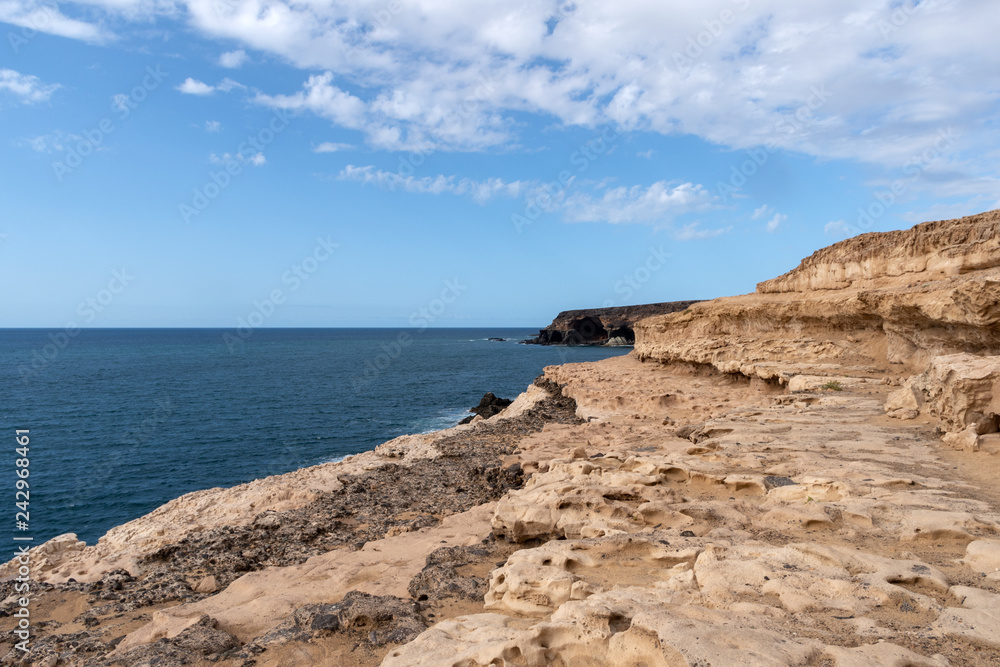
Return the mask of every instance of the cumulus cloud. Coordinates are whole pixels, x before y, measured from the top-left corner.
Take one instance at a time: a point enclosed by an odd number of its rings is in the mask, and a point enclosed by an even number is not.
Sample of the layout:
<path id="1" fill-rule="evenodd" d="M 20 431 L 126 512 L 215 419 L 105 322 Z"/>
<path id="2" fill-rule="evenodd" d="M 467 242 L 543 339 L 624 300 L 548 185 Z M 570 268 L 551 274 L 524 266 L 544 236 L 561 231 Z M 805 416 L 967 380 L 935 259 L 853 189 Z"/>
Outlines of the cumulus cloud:
<path id="1" fill-rule="evenodd" d="M 222 128 L 221 122 L 213 120 L 206 120 L 205 123 L 205 131 L 211 133 L 217 133 L 221 132 Z"/>
<path id="2" fill-rule="evenodd" d="M 11 69 L 0 69 L 0 91 L 6 91 L 16 97 L 22 103 L 30 104 L 48 100 L 54 92 L 61 87 L 57 84 L 45 84 L 37 76 L 24 74 Z"/>
<path id="3" fill-rule="evenodd" d="M 229 92 L 235 89 L 246 90 L 246 86 L 230 78 L 225 78 L 216 85 L 211 85 L 190 77 L 175 88 L 185 94 L 189 94 L 201 96 L 207 96 L 217 91 L 224 92 Z"/>
<path id="4" fill-rule="evenodd" d="M 186 80 L 176 87 L 177 90 L 185 94 L 189 94 L 203 96 L 208 95 L 214 92 L 215 87 L 192 78 L 188 77 Z"/>
<path id="5" fill-rule="evenodd" d="M 240 49 L 221 54 L 219 58 L 219 65 L 223 67 L 233 69 L 238 68 L 247 62 L 249 58 L 244 50 Z"/>

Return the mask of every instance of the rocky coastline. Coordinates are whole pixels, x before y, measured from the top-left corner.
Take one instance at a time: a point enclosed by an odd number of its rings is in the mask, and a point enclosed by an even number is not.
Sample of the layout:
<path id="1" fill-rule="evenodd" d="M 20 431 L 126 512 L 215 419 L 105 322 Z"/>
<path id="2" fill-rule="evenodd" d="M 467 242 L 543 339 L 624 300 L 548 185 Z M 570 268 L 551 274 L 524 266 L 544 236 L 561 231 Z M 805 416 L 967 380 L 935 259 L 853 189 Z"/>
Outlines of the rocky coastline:
<path id="1" fill-rule="evenodd" d="M 469 423 L 434 433 L 396 438 L 365 454 L 236 487 L 190 493 L 85 545 L 68 534 L 33 549 L 32 651 L 16 652 L 15 560 L 0 568 L 0 655 L 4 665 L 349 665 L 481 667 L 725 665 L 924 666 L 1000 665 L 1000 369 L 1000 210 L 897 232 L 866 234 L 819 251 L 784 276 L 760 284 L 753 294 L 693 303 L 632 321 L 635 350 L 621 358 L 551 367 L 509 405 L 487 394 Z M 611 338 L 613 320 L 590 314 Z"/>

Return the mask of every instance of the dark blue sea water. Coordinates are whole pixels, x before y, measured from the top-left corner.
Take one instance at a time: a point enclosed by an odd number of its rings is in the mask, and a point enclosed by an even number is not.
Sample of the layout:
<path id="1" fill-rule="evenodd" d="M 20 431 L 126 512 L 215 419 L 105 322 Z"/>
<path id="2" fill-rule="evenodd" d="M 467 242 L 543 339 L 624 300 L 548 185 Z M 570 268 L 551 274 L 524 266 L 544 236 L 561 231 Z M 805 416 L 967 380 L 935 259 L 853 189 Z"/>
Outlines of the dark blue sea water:
<path id="1" fill-rule="evenodd" d="M 14 530 L 15 429 L 30 429 L 30 533 L 37 542 L 71 531 L 90 544 L 112 527 L 149 512 L 166 501 L 193 490 L 232 485 L 365 451 L 397 435 L 440 429 L 457 423 L 487 390 L 511 399 L 526 388 L 547 364 L 594 360 L 626 353 L 628 349 L 539 347 L 515 344 L 536 332 L 522 329 L 435 329 L 405 331 L 382 329 L 258 329 L 244 342 L 227 345 L 223 330 L 129 329 L 125 330 L 83 330 L 72 336 L 45 330 L 0 330 L 0 436 L 8 444 L 0 450 L 0 477 L 7 480 L 10 530 Z M 510 339 L 505 342 L 488 341 L 489 336 Z"/>

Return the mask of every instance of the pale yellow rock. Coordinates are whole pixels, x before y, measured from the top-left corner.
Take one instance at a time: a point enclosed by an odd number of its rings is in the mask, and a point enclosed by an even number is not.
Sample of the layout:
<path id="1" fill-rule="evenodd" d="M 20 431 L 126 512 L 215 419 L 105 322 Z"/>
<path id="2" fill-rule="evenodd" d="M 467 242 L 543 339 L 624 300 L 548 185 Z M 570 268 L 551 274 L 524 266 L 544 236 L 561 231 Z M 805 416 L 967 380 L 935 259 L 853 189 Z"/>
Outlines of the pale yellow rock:
<path id="1" fill-rule="evenodd" d="M 197 582 L 193 588 L 194 591 L 200 593 L 215 593 L 219 588 L 215 577 L 210 574 Z"/>
<path id="2" fill-rule="evenodd" d="M 626 461 L 609 456 L 595 459 L 562 460 L 551 463 L 547 471 L 534 475 L 522 489 L 512 492 L 499 502 L 493 522 L 494 533 L 519 542 L 542 536 L 553 537 L 585 538 L 639 530 L 650 520 L 637 510 L 639 505 L 650 502 L 680 502 L 677 491 L 669 487 L 670 475 L 675 466 L 666 465 L 643 468 L 641 460 L 633 458 Z"/>
<path id="3" fill-rule="evenodd" d="M 976 536 L 996 534 L 998 527 L 996 523 L 968 512 L 931 510 L 913 510 L 907 514 L 903 524 L 900 539 L 904 541 L 930 541 L 946 539 L 971 540 Z"/>
<path id="4" fill-rule="evenodd" d="M 950 663 L 945 659 L 938 657 L 927 657 L 916 654 L 902 647 L 889 643 L 878 643 L 852 648 L 847 648 L 836 646 L 830 646 L 825 649 L 825 653 L 833 659 L 835 667 L 871 667 L 876 665 L 880 667 L 947 667 Z"/>
<path id="5" fill-rule="evenodd" d="M 885 409 L 887 413 L 902 410 L 907 411 L 914 410 L 919 411 L 923 401 L 922 393 L 917 390 L 909 383 L 888 395 L 885 405 Z"/>
<path id="6" fill-rule="evenodd" d="M 1000 356 L 983 356 L 961 353 L 931 358 L 929 367 L 923 374 L 910 378 L 901 389 L 890 395 L 890 403 L 897 394 L 913 394 L 920 411 L 939 418 L 945 431 L 944 441 L 951 446 L 966 451 L 979 451 L 979 443 L 976 437 L 997 432 L 1000 425 L 996 416 L 1000 413 Z"/>
<path id="7" fill-rule="evenodd" d="M 962 562 L 974 571 L 984 573 L 989 579 L 1000 580 L 1000 540 L 976 540 L 969 543 L 966 550 L 966 555 Z"/>
<path id="8" fill-rule="evenodd" d="M 567 601 L 583 599 L 594 593 L 596 589 L 582 581 L 571 570 L 582 567 L 593 567 L 598 564 L 583 550 L 567 553 L 557 547 L 553 548 L 547 545 L 540 548 L 519 551 L 510 557 L 506 564 L 492 573 L 489 590 L 485 597 L 486 609 L 525 615 L 547 615 Z"/>
<path id="9" fill-rule="evenodd" d="M 955 449 L 967 452 L 978 452 L 980 449 L 980 438 L 975 424 L 971 424 L 963 431 L 945 434 L 942 438 L 942 442 Z"/>
<path id="10" fill-rule="evenodd" d="M 949 607 L 943 611 L 933 626 L 934 630 L 945 634 L 962 636 L 984 642 L 996 647 L 1000 647 L 1000 595 L 980 589 L 962 586 L 954 586 L 950 592 L 961 601 L 962 608 Z"/>

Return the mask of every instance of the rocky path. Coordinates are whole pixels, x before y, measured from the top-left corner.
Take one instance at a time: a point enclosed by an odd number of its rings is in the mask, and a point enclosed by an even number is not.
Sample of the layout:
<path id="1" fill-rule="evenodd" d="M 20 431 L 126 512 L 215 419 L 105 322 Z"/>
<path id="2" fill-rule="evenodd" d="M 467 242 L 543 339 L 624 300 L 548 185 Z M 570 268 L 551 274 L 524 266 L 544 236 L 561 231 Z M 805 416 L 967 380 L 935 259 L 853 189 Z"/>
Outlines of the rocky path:
<path id="1" fill-rule="evenodd" d="M 711 398 L 726 404 L 726 378 L 705 379 L 680 373 L 673 381 L 661 368 L 614 360 L 588 368 L 564 367 L 550 371 L 595 419 L 587 424 L 545 430 L 548 451 L 561 442 L 564 454 L 543 462 L 524 488 L 510 491 L 498 504 L 492 529 L 513 541 L 545 540 L 541 546 L 517 551 L 491 575 L 485 613 L 444 621 L 388 655 L 384 667 L 419 665 L 1000 665 L 1000 516 L 996 505 L 963 477 L 969 463 L 946 451 L 928 423 L 888 419 L 882 407 L 889 387 L 873 378 L 823 377 L 798 392 L 752 392 L 748 386 L 730 385 L 730 403 L 745 403 L 685 429 L 661 422 L 664 416 L 682 416 Z M 688 397 L 673 411 L 660 409 L 653 391 Z M 646 374 L 645 391 L 631 395 L 625 374 L 636 380 Z M 988 456 L 977 465 L 996 467 Z"/>

